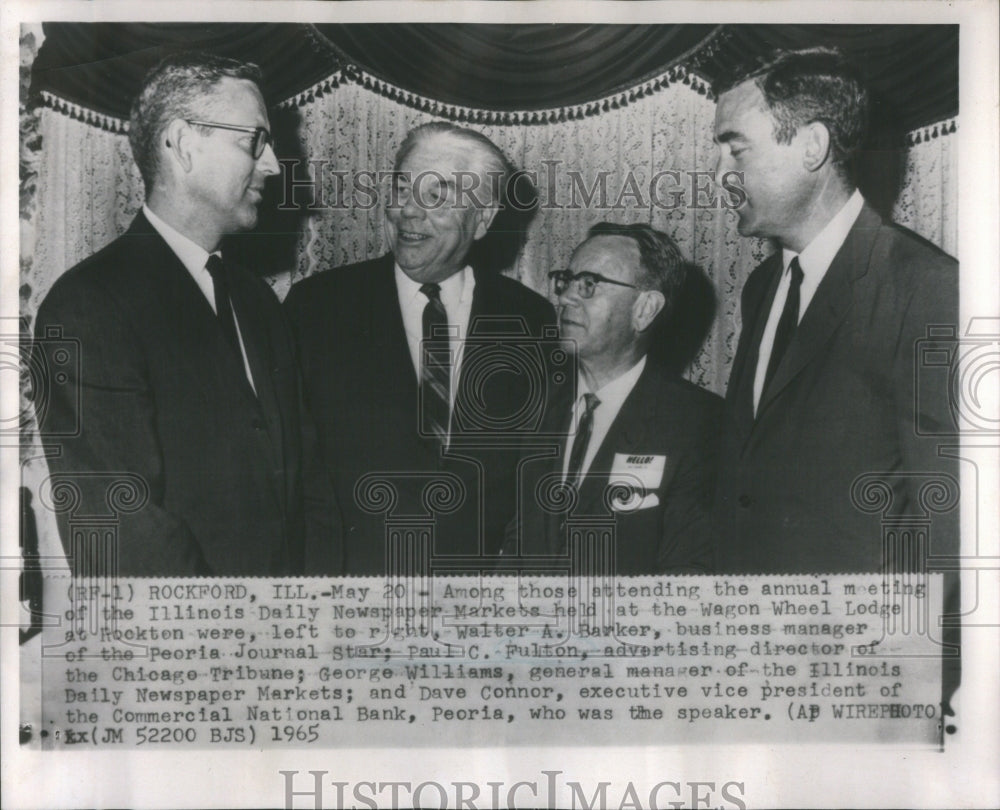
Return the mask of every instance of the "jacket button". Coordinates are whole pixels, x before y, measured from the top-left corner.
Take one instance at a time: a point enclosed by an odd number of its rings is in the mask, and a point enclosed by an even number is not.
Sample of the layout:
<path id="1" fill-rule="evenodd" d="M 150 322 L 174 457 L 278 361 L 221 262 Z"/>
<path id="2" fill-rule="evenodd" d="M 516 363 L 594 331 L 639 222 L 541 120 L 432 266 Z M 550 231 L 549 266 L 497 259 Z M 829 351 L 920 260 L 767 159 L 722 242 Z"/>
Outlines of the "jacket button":
<path id="1" fill-rule="evenodd" d="M 257 431 L 264 431 L 264 426 L 263 421 L 259 419 L 254 419 L 251 424 L 252 428 Z"/>
<path id="2" fill-rule="evenodd" d="M 751 505 L 752 501 L 751 497 L 747 494 L 740 494 L 738 501 L 741 507 L 747 508 Z"/>

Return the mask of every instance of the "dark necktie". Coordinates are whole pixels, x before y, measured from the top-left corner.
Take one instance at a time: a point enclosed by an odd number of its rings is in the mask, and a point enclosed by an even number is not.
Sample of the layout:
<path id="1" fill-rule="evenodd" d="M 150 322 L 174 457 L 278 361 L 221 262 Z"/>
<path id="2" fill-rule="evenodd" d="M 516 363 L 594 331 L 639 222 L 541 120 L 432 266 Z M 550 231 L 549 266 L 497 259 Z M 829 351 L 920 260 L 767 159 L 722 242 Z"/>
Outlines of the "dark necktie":
<path id="1" fill-rule="evenodd" d="M 575 484 L 579 476 L 582 465 L 590 440 L 593 428 L 593 412 L 601 401 L 592 393 L 584 393 L 585 409 L 580 418 L 572 445 L 567 470 L 566 481 Z"/>
<path id="2" fill-rule="evenodd" d="M 803 274 L 798 257 L 794 257 L 789 266 L 791 278 L 786 300 L 778 322 L 762 390 L 766 391 L 771 380 L 776 372 L 777 368 L 791 341 L 798 324 L 800 303 L 800 289 L 803 278 Z"/>
<path id="3" fill-rule="evenodd" d="M 425 341 L 433 341 L 430 345 L 425 342 L 421 356 L 421 404 L 423 416 L 422 424 L 425 432 L 434 435 L 442 445 L 447 445 L 450 408 L 450 386 L 451 366 L 450 347 L 447 336 L 448 319 L 446 311 L 440 297 L 440 285 L 431 283 L 421 285 L 420 291 L 429 299 L 423 310 L 423 336 Z"/>
<path id="4" fill-rule="evenodd" d="M 241 360 L 243 356 L 240 347 L 231 301 L 226 266 L 218 255 L 213 254 L 209 256 L 206 267 L 213 280 L 216 312 L 223 332 L 227 340 Z"/>

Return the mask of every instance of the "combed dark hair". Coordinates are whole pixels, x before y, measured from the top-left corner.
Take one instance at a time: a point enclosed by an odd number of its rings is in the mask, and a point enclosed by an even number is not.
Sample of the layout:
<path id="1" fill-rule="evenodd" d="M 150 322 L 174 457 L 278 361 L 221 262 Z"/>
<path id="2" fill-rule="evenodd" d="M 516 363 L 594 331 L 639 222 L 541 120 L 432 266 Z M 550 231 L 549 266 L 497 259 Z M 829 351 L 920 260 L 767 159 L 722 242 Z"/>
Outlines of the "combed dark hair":
<path id="1" fill-rule="evenodd" d="M 227 58 L 200 51 L 187 51 L 173 54 L 163 59 L 146 74 L 140 91 L 133 103 L 130 116 L 129 142 L 148 194 L 155 182 L 160 168 L 158 141 L 163 131 L 173 120 L 198 117 L 197 102 L 214 91 L 217 85 L 225 78 L 248 80 L 260 85 L 262 72 L 256 64 Z"/>
<path id="2" fill-rule="evenodd" d="M 859 70 L 849 62 L 839 50 L 822 47 L 783 52 L 765 65 L 724 77 L 713 89 L 716 97 L 744 82 L 753 80 L 763 95 L 775 123 L 774 136 L 778 143 L 789 143 L 801 126 L 814 122 L 823 122 L 830 134 L 831 153 L 834 164 L 843 172 L 865 138 L 868 122 L 869 102 L 866 84 Z"/>
<path id="3" fill-rule="evenodd" d="M 639 248 L 641 275 L 638 282 L 643 289 L 659 290 L 664 296 L 665 302 L 660 318 L 669 318 L 686 276 L 687 268 L 679 249 L 669 236 L 645 223 L 619 224 L 608 222 L 599 222 L 589 229 L 587 239 L 602 236 L 622 236 L 633 240 Z"/>

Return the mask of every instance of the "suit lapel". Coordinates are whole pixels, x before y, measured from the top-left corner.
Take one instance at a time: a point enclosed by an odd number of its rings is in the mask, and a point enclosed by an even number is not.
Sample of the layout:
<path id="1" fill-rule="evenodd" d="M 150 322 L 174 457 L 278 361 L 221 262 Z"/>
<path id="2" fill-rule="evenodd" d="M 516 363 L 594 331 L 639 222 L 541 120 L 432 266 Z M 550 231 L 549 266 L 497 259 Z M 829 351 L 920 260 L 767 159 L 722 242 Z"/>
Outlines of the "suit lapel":
<path id="1" fill-rule="evenodd" d="M 793 337 L 786 354 L 762 395 L 758 410 L 758 419 L 781 392 L 820 353 L 850 309 L 853 302 L 852 290 L 855 280 L 867 272 L 872 248 L 881 219 L 866 203 L 820 284 Z"/>
<path id="2" fill-rule="evenodd" d="M 473 271 L 475 275 L 472 303 L 470 308 L 469 321 L 462 337 L 466 340 L 478 333 L 482 333 L 483 326 L 478 319 L 496 314 L 494 297 L 491 293 L 492 284 L 490 275 Z M 465 362 L 466 354 L 463 349 L 462 364 L 459 369 L 459 376 L 453 380 L 458 392 L 463 392 L 462 381 L 466 366 Z"/>
<path id="3" fill-rule="evenodd" d="M 782 265 L 780 251 L 768 259 L 762 267 L 764 275 L 753 297 L 746 301 L 743 316 L 743 335 L 740 340 L 733 366 L 734 371 L 727 392 L 727 397 L 734 412 L 737 423 L 744 438 L 748 437 L 753 428 L 754 421 L 753 392 L 754 381 L 761 342 L 767 319 L 781 277 Z"/>
<path id="4" fill-rule="evenodd" d="M 256 306 L 256 297 L 248 293 L 238 273 L 232 273 L 231 291 L 241 336 L 257 392 L 256 396 L 247 379 L 242 357 L 238 357 L 225 337 L 215 312 L 185 266 L 140 212 L 129 231 L 136 253 L 136 273 L 153 293 L 155 324 L 148 324 L 163 336 L 158 339 L 161 350 L 170 347 L 179 380 L 194 380 L 200 383 L 206 399 L 222 408 L 239 407 L 241 402 L 259 415 L 272 414 L 267 429 L 268 440 L 261 445 L 271 469 L 283 469 L 283 438 L 281 434 L 281 416 L 273 381 L 273 354 L 269 342 L 266 318 Z M 283 493 L 275 492 L 277 496 L 283 501 Z"/>
<path id="5" fill-rule="evenodd" d="M 127 235 L 135 240 L 130 243 L 136 252 L 136 271 L 140 282 L 153 290 L 159 329 L 171 335 L 170 344 L 176 347 L 175 363 L 192 369 L 194 377 L 203 382 L 207 396 L 217 400 L 220 386 L 233 390 L 237 373 L 243 384 L 237 388 L 248 402 L 254 401 L 252 392 L 247 384 L 241 358 L 237 358 L 226 340 L 216 315 L 199 287 L 181 261 L 140 212 Z"/>
<path id="6" fill-rule="evenodd" d="M 572 414 L 575 401 L 563 396 L 550 412 L 550 426 L 561 437 L 559 453 L 552 459 L 548 474 L 561 476 L 566 455 L 569 451 L 571 438 L 569 434 L 572 424 Z M 558 554 L 563 551 L 563 530 L 564 520 L 571 512 L 564 513 L 542 510 L 544 536 L 549 544 L 549 553 Z M 535 497 L 535 493 L 531 493 L 526 497 Z"/>
<path id="7" fill-rule="evenodd" d="M 231 273 L 234 280 L 233 301 L 239 323 L 240 333 L 254 385 L 254 391 L 243 385 L 244 391 L 269 419 L 267 428 L 276 468 L 284 468 L 283 438 L 281 428 L 283 423 L 280 404 L 274 384 L 275 358 L 266 314 L 260 309 L 258 297 L 245 289 L 237 273 Z M 245 370 L 242 366 L 242 358 L 236 358 L 239 371 L 245 380 Z"/>
<path id="8" fill-rule="evenodd" d="M 371 288 L 368 298 L 370 305 L 369 316 L 364 328 L 369 331 L 370 340 L 365 342 L 372 347 L 374 364 L 370 368 L 383 367 L 395 384 L 402 386 L 400 401 L 414 402 L 417 395 L 418 376 L 412 360 L 406 335 L 399 303 L 399 295 L 395 280 L 395 264 L 393 255 L 388 253 L 372 271 Z"/>
<path id="9" fill-rule="evenodd" d="M 603 514 L 609 511 L 603 500 L 612 469 L 615 455 L 620 453 L 629 454 L 650 449 L 646 443 L 647 426 L 652 420 L 648 411 L 651 399 L 648 395 L 648 389 L 653 379 L 648 360 L 647 365 L 616 416 L 596 453 L 589 469 L 588 475 L 580 489 L 580 502 L 578 507 L 583 514 Z"/>

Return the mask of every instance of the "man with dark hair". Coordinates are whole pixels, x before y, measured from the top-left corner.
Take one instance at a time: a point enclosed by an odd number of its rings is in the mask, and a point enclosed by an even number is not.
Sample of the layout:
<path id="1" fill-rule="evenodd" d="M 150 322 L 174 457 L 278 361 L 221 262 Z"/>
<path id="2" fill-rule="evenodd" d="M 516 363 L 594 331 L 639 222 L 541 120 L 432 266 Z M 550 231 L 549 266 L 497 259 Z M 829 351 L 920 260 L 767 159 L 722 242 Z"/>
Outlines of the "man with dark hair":
<path id="1" fill-rule="evenodd" d="M 740 235 L 773 238 L 781 249 L 750 274 L 742 294 L 742 332 L 729 381 L 717 502 L 719 538 L 717 567 L 721 571 L 774 573 L 878 571 L 891 566 L 927 564 L 927 548 L 883 549 L 882 513 L 864 502 L 865 474 L 883 476 L 892 514 L 929 518 L 919 494 L 930 477 L 957 489 L 955 465 L 938 456 L 935 442 L 920 433 L 939 433 L 951 421 L 945 388 L 917 393 L 916 343 L 932 325 L 957 325 L 957 266 L 955 261 L 905 229 L 884 221 L 864 200 L 852 179 L 851 162 L 865 138 L 868 97 L 859 73 L 834 50 L 812 49 L 782 55 L 770 64 L 719 87 L 714 137 L 720 148 L 718 175 L 729 175 L 743 201 L 738 211 Z M 935 520 L 930 556 L 957 552 L 955 521 Z"/>
<path id="2" fill-rule="evenodd" d="M 509 528 L 504 552 L 526 564 L 543 556 L 554 562 L 568 554 L 602 554 L 605 574 L 631 575 L 709 571 L 711 565 L 710 510 L 714 481 L 720 398 L 686 381 L 666 376 L 646 358 L 655 321 L 669 316 L 686 271 L 678 249 L 667 235 L 645 224 L 619 225 L 599 222 L 573 254 L 569 269 L 550 273 L 558 308 L 560 336 L 574 346 L 580 374 L 574 398 L 555 404 L 550 411 L 551 432 L 566 435 L 555 459 L 538 457 L 525 462 L 521 483 L 518 516 Z M 574 536 L 606 535 L 613 525 L 613 546 L 586 550 L 574 543 Z"/>
<path id="3" fill-rule="evenodd" d="M 424 564 L 428 554 L 464 559 L 470 568 L 490 564 L 479 557 L 498 553 L 505 523 L 513 511 L 518 454 L 513 429 L 523 425 L 522 413 L 544 405 L 545 370 L 522 362 L 548 325 L 554 330 L 554 313 L 548 301 L 517 282 L 471 264 L 474 249 L 487 235 L 502 205 L 511 165 L 503 154 L 485 135 L 439 121 L 418 127 L 407 135 L 396 156 L 394 179 L 385 204 L 385 229 L 390 252 L 380 258 L 320 273 L 294 285 L 286 301 L 302 355 L 307 398 L 319 430 L 323 451 L 345 515 L 345 571 L 350 574 L 399 573 L 397 551 L 413 564 Z M 414 539 L 433 523 L 433 547 L 419 550 Z M 391 537 L 405 537 L 405 549 L 390 550 Z M 410 535 L 392 534 L 409 519 Z"/>
<path id="4" fill-rule="evenodd" d="M 166 58 L 148 73 L 131 112 L 130 142 L 146 188 L 146 204 L 123 236 L 58 278 L 40 308 L 36 325 L 36 360 L 57 375 L 55 336 L 79 343 L 79 363 L 68 381 L 50 380 L 51 398 L 36 400 L 40 431 L 48 453 L 53 493 L 74 493 L 76 510 L 59 514 L 63 543 L 75 572 L 128 576 L 271 575 L 330 570 L 338 555 L 339 519 L 328 480 L 315 463 L 314 433 L 304 416 L 293 342 L 277 298 L 262 281 L 224 259 L 220 246 L 225 235 L 254 228 L 266 178 L 278 173 L 257 66 L 202 53 L 181 53 Z M 86 521 L 76 526 L 76 516 L 115 520 L 117 533 L 93 541 Z"/>

